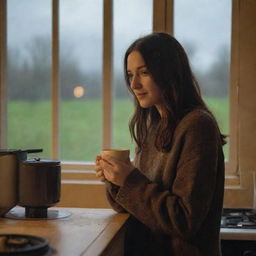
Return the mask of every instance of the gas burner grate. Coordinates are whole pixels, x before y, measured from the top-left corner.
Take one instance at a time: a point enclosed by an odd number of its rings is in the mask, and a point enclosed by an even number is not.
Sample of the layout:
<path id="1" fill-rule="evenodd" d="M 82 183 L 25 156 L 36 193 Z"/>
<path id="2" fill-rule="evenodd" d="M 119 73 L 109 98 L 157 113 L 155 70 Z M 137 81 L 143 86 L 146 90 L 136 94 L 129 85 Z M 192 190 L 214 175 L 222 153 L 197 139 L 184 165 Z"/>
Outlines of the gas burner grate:
<path id="1" fill-rule="evenodd" d="M 0 234 L 0 255 L 10 255 L 31 256 L 35 255 L 42 256 L 50 256 L 52 251 L 48 241 L 47 239 L 40 237 L 31 235 L 19 234 Z"/>
<path id="2" fill-rule="evenodd" d="M 224 208 L 222 213 L 221 224 L 221 228 L 237 228 L 252 229 L 256 229 L 256 213 L 253 209 L 243 208 Z"/>

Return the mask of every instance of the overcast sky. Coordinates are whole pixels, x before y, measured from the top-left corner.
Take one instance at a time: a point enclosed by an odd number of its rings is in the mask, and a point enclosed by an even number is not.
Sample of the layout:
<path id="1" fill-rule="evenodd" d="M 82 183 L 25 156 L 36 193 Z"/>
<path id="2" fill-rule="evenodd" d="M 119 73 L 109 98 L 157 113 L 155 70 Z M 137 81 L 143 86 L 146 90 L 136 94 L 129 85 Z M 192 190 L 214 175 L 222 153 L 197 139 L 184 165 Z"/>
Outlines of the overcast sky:
<path id="1" fill-rule="evenodd" d="M 175 0 L 175 37 L 183 44 L 192 44 L 195 48 L 196 52 L 191 60 L 192 63 L 206 69 L 215 61 L 217 51 L 221 46 L 225 45 L 229 46 L 230 41 L 231 21 L 231 0 Z M 60 17 L 61 51 L 67 51 L 79 61 L 84 69 L 88 70 L 101 68 L 102 54 L 102 15 L 103 7 L 102 0 L 60 0 Z M 51 29 L 51 0 L 8 0 L 8 45 L 12 47 L 18 47 L 23 51 L 27 49 L 29 41 L 36 36 L 49 37 Z M 151 32 L 152 22 L 152 0 L 114 0 L 114 54 L 115 60 L 114 64 L 115 68 L 122 67 L 122 58 L 125 50 L 130 43 L 139 36 L 144 35 Z"/>

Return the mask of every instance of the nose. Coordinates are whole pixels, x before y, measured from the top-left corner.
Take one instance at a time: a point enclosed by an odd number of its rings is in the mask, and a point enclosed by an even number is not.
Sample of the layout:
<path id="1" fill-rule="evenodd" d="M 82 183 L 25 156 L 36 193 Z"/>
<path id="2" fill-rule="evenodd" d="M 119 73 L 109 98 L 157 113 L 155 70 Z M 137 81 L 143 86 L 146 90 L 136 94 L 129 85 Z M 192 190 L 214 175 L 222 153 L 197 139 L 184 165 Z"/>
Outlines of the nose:
<path id="1" fill-rule="evenodd" d="M 130 86 L 132 90 L 138 89 L 142 87 L 142 85 L 140 79 L 138 75 L 134 75 L 132 78 L 132 80 L 130 82 Z"/>

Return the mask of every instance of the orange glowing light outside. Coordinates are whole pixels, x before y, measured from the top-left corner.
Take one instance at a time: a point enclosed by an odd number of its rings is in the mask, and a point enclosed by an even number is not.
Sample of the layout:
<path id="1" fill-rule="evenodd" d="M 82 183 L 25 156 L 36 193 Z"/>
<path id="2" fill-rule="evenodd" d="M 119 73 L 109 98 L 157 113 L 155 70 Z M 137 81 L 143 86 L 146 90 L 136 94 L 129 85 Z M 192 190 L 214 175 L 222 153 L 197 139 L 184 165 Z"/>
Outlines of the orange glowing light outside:
<path id="1" fill-rule="evenodd" d="M 80 86 L 76 86 L 73 91 L 74 95 L 76 98 L 80 98 L 84 95 L 85 91 L 84 87 Z"/>

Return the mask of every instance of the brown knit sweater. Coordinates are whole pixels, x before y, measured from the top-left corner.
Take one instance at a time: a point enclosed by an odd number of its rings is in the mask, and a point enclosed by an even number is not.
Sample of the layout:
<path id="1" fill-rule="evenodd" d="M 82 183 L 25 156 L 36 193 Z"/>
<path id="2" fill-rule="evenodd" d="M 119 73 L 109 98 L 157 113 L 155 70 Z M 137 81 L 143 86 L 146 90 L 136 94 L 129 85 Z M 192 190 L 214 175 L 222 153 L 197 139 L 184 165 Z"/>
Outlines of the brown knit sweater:
<path id="1" fill-rule="evenodd" d="M 155 134 L 153 130 L 148 135 L 147 147 L 137 154 L 135 160 L 135 168 L 127 178 L 122 188 L 106 182 L 108 200 L 114 209 L 119 212 L 127 212 L 131 214 L 128 224 L 125 247 L 126 255 L 130 256 L 134 255 L 179 256 L 221 256 L 219 242 L 220 220 L 223 201 L 224 183 L 224 160 L 219 130 L 215 122 L 210 115 L 201 110 L 194 110 L 185 116 L 178 125 L 175 131 L 171 150 L 167 153 L 157 151 L 154 145 Z"/>

